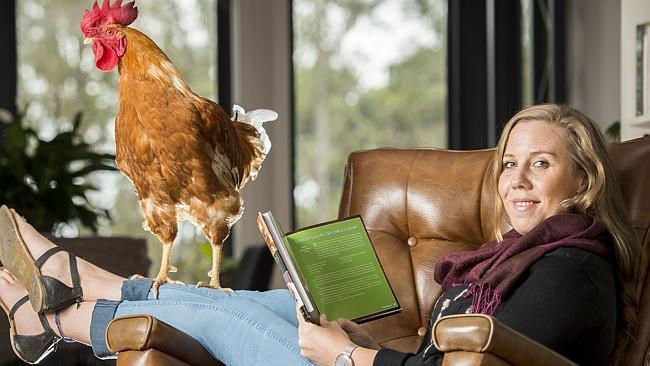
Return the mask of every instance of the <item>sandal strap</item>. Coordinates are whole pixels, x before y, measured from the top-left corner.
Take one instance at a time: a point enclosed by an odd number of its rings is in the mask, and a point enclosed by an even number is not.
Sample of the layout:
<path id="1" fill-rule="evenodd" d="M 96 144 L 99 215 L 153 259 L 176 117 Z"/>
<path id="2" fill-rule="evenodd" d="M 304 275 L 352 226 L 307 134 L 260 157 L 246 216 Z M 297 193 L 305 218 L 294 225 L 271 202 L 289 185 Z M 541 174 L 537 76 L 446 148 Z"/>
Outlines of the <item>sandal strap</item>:
<path id="1" fill-rule="evenodd" d="M 55 325 L 62 340 L 66 343 L 75 343 L 76 341 L 72 338 L 66 337 L 63 333 L 61 326 L 60 316 L 60 312 L 58 311 L 56 312 L 55 313 Z"/>
<path id="2" fill-rule="evenodd" d="M 40 269 L 45 262 L 53 255 L 64 250 L 63 248 L 56 246 L 43 253 L 38 259 L 36 259 L 34 263 Z"/>
<path id="3" fill-rule="evenodd" d="M 46 317 L 43 313 L 37 313 L 40 321 L 45 331 L 53 331 Z"/>
<path id="4" fill-rule="evenodd" d="M 75 294 L 81 297 L 82 297 L 82 293 L 81 289 L 80 280 L 76 258 L 76 256 L 69 252 L 68 253 L 69 255 L 70 273 L 73 289 Z"/>
<path id="5" fill-rule="evenodd" d="M 8 316 L 10 320 L 14 320 L 14 316 L 17 311 L 21 306 L 29 301 L 29 297 L 30 296 L 26 295 L 25 296 L 16 302 L 10 311 Z M 52 329 L 45 315 L 41 313 L 37 313 L 37 314 L 42 325 L 45 331 L 52 331 Z"/>
<path id="6" fill-rule="evenodd" d="M 29 297 L 30 296 L 26 295 L 25 296 L 16 302 L 11 309 L 8 315 L 9 319 L 12 320 L 13 320 L 15 314 L 18 309 L 24 304 L 29 301 Z"/>
<path id="7" fill-rule="evenodd" d="M 74 302 L 78 303 L 82 301 L 83 296 L 78 269 L 77 263 L 76 256 L 69 252 L 68 253 L 69 257 L 70 275 L 72 281 L 72 285 L 73 295 L 77 298 Z M 64 252 L 65 250 L 60 247 L 56 246 L 51 248 L 44 253 L 34 262 L 36 266 L 40 269 L 43 265 L 50 257 L 59 252 Z"/>

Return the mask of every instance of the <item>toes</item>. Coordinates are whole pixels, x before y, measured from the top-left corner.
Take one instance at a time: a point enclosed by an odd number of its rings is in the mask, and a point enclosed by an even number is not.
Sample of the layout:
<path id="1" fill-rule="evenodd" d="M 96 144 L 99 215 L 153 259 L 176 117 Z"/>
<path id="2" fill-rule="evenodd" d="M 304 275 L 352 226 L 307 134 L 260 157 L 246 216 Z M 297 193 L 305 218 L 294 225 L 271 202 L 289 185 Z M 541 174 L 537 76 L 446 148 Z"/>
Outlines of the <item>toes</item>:
<path id="1" fill-rule="evenodd" d="M 155 298 L 158 299 L 158 295 L 159 289 L 160 286 L 166 284 L 177 284 L 184 285 L 183 281 L 174 280 L 168 277 L 157 277 L 154 281 L 152 285 L 152 290 Z"/>
<path id="2" fill-rule="evenodd" d="M 3 269 L 0 272 L 0 280 L 1 280 L 7 283 L 11 283 L 12 279 L 12 277 L 10 273 Z"/>
<path id="3" fill-rule="evenodd" d="M 158 299 L 158 290 L 160 285 L 157 281 L 153 281 L 155 282 L 152 285 L 152 292 L 154 296 L 155 299 Z"/>
<path id="4" fill-rule="evenodd" d="M 13 285 L 17 283 L 16 280 L 17 282 L 16 278 L 5 268 L 3 266 L 0 270 L 0 278 L 5 281 L 9 284 Z"/>
<path id="5" fill-rule="evenodd" d="M 224 287 L 219 286 L 221 285 L 215 285 L 206 283 L 202 281 L 201 281 L 196 284 L 197 289 L 198 288 L 200 287 L 211 288 L 217 290 L 226 291 L 224 292 L 234 293 L 234 290 L 230 288 Z"/>

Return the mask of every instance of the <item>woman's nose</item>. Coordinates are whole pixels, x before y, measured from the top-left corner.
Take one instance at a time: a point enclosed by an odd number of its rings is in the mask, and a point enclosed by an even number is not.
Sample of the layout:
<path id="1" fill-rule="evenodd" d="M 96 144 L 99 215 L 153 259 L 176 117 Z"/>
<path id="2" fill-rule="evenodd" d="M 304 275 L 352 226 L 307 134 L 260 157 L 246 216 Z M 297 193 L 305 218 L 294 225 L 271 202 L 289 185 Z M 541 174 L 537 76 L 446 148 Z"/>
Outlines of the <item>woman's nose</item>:
<path id="1" fill-rule="evenodd" d="M 511 177 L 511 187 L 515 189 L 520 188 L 526 189 L 530 189 L 531 187 L 530 181 L 528 176 L 528 172 L 525 168 L 521 167 L 516 167 Z"/>

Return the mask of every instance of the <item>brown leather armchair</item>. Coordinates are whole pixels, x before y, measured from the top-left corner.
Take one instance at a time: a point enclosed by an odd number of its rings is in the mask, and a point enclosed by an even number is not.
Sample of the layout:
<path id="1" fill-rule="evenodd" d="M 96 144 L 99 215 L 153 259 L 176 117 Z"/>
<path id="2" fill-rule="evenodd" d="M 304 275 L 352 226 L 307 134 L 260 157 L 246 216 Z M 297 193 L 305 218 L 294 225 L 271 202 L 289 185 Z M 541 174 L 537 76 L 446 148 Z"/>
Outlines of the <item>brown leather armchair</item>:
<path id="1" fill-rule="evenodd" d="M 352 153 L 348 159 L 339 216 L 362 215 L 382 264 L 403 309 L 400 314 L 363 324 L 383 346 L 405 351 L 415 351 L 420 343 L 430 314 L 442 288 L 433 281 L 434 266 L 438 258 L 449 252 L 475 249 L 494 237 L 490 217 L 492 199 L 488 167 L 493 150 L 455 151 L 428 149 L 377 149 Z M 554 352 L 501 324 L 493 318 L 481 315 L 461 315 L 441 319 L 434 325 L 434 341 L 437 347 L 445 352 L 444 365 L 567 365 L 572 363 Z M 118 353 L 118 365 L 180 365 L 184 364 L 207 365 L 207 353 L 192 339 L 150 317 L 115 319 L 106 331 L 110 348 Z M 650 242 L 650 137 L 612 144 L 611 150 L 623 193 L 637 233 L 647 253 Z M 643 365 L 649 362 L 650 326 L 650 291 L 645 291 L 647 278 L 644 270 L 638 283 L 641 294 L 640 328 L 626 351 L 630 357 L 630 365 Z"/>

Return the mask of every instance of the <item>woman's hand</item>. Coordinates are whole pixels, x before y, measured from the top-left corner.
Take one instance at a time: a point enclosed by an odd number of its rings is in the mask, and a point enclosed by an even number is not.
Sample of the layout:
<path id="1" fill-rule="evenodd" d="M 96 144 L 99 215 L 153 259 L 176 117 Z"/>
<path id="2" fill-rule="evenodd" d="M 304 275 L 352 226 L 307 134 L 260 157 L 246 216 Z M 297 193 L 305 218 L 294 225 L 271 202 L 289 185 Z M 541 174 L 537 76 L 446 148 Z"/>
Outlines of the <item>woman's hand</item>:
<path id="1" fill-rule="evenodd" d="M 307 322 L 304 318 L 300 309 L 300 303 L 296 308 L 299 325 L 299 343 L 302 355 L 314 363 L 321 365 L 334 365 L 337 356 L 352 342 L 346 333 L 337 322 L 329 322 L 324 315 L 321 315 L 320 322 L 320 326 Z"/>
<path id="2" fill-rule="evenodd" d="M 296 301 L 296 312 L 299 325 L 299 345 L 301 349 L 301 354 L 312 362 L 318 365 L 334 365 L 337 357 L 353 342 L 359 346 L 353 353 L 353 358 L 358 366 L 372 365 L 379 346 L 370 336 L 366 331 L 355 323 L 343 318 L 333 322 L 328 321 L 323 314 L 320 318 L 320 326 L 307 322 L 304 318 L 301 308 L 303 304 L 298 295 L 293 283 L 288 283 L 288 288 L 293 294 Z"/>
<path id="3" fill-rule="evenodd" d="M 375 341 L 372 338 L 368 332 L 363 328 L 359 325 L 347 319 L 342 318 L 335 321 L 352 341 L 359 346 L 371 349 L 378 350 L 380 349 L 380 345 Z"/>

